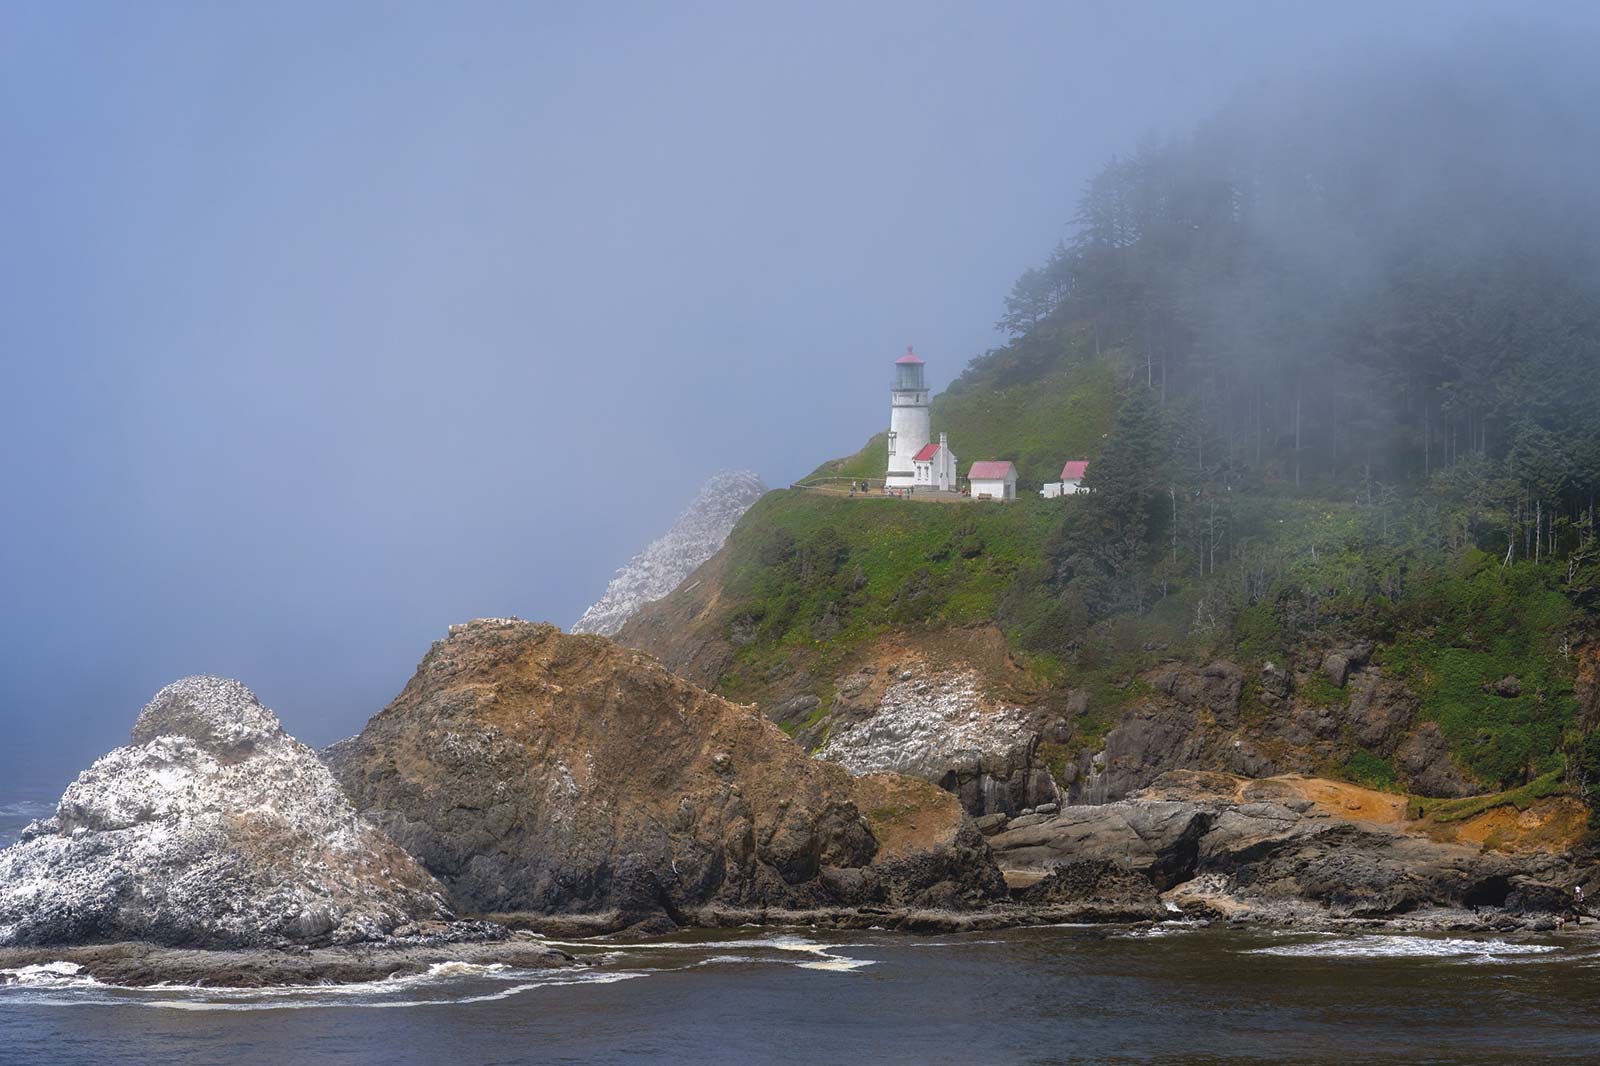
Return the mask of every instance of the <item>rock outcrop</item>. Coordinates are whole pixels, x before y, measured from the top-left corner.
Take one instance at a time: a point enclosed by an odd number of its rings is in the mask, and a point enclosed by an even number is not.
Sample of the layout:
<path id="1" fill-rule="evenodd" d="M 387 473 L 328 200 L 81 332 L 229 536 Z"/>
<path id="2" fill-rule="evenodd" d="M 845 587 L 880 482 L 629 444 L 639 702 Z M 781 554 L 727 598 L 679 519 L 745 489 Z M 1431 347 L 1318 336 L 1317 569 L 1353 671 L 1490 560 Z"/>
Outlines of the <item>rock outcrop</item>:
<path id="1" fill-rule="evenodd" d="M 190 677 L 163 688 L 138 716 L 130 745 L 107 753 L 67 788 L 54 816 L 30 824 L 18 843 L 0 853 L 0 945 L 53 945 L 139 940 L 162 945 L 207 948 L 348 944 L 377 940 L 403 924 L 449 918 L 441 886 L 400 848 L 357 816 L 332 776 L 312 751 L 284 733 L 275 717 L 239 682 L 212 677 Z"/>
<path id="2" fill-rule="evenodd" d="M 481 914 L 585 914 L 615 928 L 643 921 L 693 922 L 696 908 L 806 908 L 865 905 L 967 907 L 1004 896 L 1004 887 L 982 841 L 953 797 L 924 783 L 884 774 L 856 779 L 839 766 L 813 759 L 753 708 L 734 705 L 673 675 L 653 659 L 598 637 L 564 635 L 555 627 L 512 620 L 481 620 L 457 627 L 431 648 L 405 690 L 356 737 L 326 755 L 357 807 L 447 884 L 458 907 Z"/>
<path id="3" fill-rule="evenodd" d="M 1463 911 L 1479 911 L 1495 920 L 1515 923 L 1560 912 L 1569 904 L 1570 886 L 1582 873 L 1570 856 L 1549 852 L 1497 853 L 1406 829 L 1401 798 L 1333 783 L 1293 778 L 1249 781 L 1218 774 L 1180 772 L 1166 775 L 1150 788 L 1118 802 L 1068 808 L 1054 815 L 1014 819 L 996 827 L 989 844 L 1013 884 L 1068 880 L 1086 864 L 1103 864 L 1140 879 L 1179 908 L 1206 917 L 1317 924 L 1333 919 L 1399 919 L 1432 910 L 1449 911 L 1456 922 Z M 1119 884 L 1124 899 L 1134 898 L 1125 882 Z"/>
<path id="4" fill-rule="evenodd" d="M 707 481 L 670 529 L 617 571 L 600 600 L 587 609 L 572 627 L 572 632 L 613 636 L 642 607 L 671 593 L 695 570 L 720 550 L 739 518 L 768 490 L 759 477 L 751 472 L 719 473 Z"/>
<path id="5" fill-rule="evenodd" d="M 1049 772 L 1034 760 L 1040 737 L 1028 711 L 984 698 L 977 674 L 972 669 L 932 670 L 920 663 L 886 671 L 871 667 L 842 681 L 827 735 L 817 754 L 856 773 L 894 771 L 931 781 L 959 796 L 965 809 L 974 815 L 1008 814 L 1060 799 Z"/>
<path id="6" fill-rule="evenodd" d="M 1432 797 L 1464 796 L 1479 790 L 1456 767 L 1437 724 L 1418 720 L 1417 700 L 1407 687 L 1368 663 L 1370 644 L 1329 650 L 1298 676 L 1268 662 L 1254 679 L 1255 716 L 1246 714 L 1244 670 L 1229 661 L 1217 661 L 1201 667 L 1173 663 L 1145 675 L 1151 693 L 1129 705 L 1097 750 L 1081 750 L 1066 767 L 1064 786 L 1073 803 L 1107 803 L 1128 797 L 1171 771 L 1194 770 L 1263 778 L 1286 773 L 1310 774 L 1321 766 L 1343 761 L 1354 747 L 1393 764 L 1397 780 L 1415 794 Z M 1314 678 L 1344 689 L 1329 703 L 1306 697 Z"/>

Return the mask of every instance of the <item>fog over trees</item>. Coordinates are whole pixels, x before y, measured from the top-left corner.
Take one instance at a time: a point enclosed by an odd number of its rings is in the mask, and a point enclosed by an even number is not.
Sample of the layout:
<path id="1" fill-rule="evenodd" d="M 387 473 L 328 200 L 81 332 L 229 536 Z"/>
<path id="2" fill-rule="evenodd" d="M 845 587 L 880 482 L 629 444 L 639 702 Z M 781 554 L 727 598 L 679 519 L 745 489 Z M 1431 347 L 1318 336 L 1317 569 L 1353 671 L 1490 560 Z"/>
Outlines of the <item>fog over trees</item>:
<path id="1" fill-rule="evenodd" d="M 1172 448 L 1164 488 L 1194 497 L 1210 490 L 1271 487 L 1386 504 L 1431 484 L 1483 506 L 1464 535 L 1499 543 L 1510 560 L 1580 552 L 1592 540 L 1600 451 L 1595 370 L 1600 342 L 1596 161 L 1600 119 L 1589 107 L 1595 80 L 1577 57 L 1523 40 L 1480 44 L 1440 60 L 1392 54 L 1363 69 L 1328 72 L 1246 95 L 1187 137 L 1145 143 L 1131 156 L 1109 160 L 1077 199 L 1073 233 L 1046 263 L 1017 280 L 1000 323 L 1013 340 L 976 364 L 1003 383 L 1026 380 L 1055 364 L 1063 350 L 1123 353 L 1129 382 L 1146 390 L 1164 412 Z"/>

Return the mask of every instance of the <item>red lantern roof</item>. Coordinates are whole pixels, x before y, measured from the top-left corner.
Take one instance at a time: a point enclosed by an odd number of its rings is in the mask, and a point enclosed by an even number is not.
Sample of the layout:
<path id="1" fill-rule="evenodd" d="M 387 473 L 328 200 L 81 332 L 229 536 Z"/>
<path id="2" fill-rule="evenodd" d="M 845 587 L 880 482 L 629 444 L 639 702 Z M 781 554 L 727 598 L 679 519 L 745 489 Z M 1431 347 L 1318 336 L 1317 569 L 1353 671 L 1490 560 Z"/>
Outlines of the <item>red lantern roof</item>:
<path id="1" fill-rule="evenodd" d="M 908 345 L 905 355 L 896 360 L 896 365 L 923 364 L 923 360 L 916 356 L 911 345 Z"/>

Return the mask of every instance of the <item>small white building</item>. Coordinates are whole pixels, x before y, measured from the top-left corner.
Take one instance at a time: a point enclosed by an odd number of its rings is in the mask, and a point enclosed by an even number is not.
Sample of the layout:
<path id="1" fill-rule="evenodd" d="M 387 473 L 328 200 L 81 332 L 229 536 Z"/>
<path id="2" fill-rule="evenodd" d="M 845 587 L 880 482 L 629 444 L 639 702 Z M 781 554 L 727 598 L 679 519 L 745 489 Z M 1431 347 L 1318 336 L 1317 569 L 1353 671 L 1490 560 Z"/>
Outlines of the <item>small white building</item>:
<path id="1" fill-rule="evenodd" d="M 1046 483 L 1041 490 L 1041 496 L 1048 498 L 1074 494 L 1084 490 L 1081 485 L 1089 463 L 1085 460 L 1069 460 L 1063 468 L 1060 482 Z"/>
<path id="2" fill-rule="evenodd" d="M 915 487 L 933 489 L 939 491 L 956 491 L 958 478 L 956 458 L 948 446 L 947 434 L 940 432 L 938 444 L 926 444 L 913 458 Z"/>
<path id="3" fill-rule="evenodd" d="M 1017 475 L 1013 462 L 1002 460 L 997 461 L 981 461 L 973 463 L 968 474 L 971 498 L 978 499 L 1015 500 Z"/>

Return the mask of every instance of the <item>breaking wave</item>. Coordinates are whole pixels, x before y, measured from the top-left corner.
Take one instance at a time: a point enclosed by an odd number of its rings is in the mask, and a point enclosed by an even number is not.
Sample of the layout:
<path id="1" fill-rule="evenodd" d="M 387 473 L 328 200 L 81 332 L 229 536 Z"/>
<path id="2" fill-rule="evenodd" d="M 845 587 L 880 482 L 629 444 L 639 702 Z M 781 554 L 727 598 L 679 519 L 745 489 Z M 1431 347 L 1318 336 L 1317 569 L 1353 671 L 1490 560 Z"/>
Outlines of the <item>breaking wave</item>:
<path id="1" fill-rule="evenodd" d="M 1403 935 L 1354 936 L 1302 943 L 1286 944 L 1248 950 L 1244 954 L 1312 958 L 1440 958 L 1517 956 L 1546 954 L 1560 950 L 1554 945 L 1510 942 L 1496 939 L 1439 938 Z"/>
<path id="2" fill-rule="evenodd" d="M 876 960 L 851 957 L 837 953 L 839 949 L 868 947 L 863 944 L 827 944 L 796 935 L 702 942 L 655 942 L 604 946 L 600 967 L 524 970 L 497 963 L 484 964 L 455 961 L 436 963 L 423 972 L 364 982 L 242 989 L 176 984 L 128 987 L 105 984 L 88 975 L 80 964 L 58 961 L 0 971 L 0 998 L 40 1005 L 134 1006 L 183 1011 L 254 1011 L 317 1008 L 387 1008 L 469 1004 L 501 1000 L 542 989 L 578 985 L 600 985 L 679 970 L 726 965 L 787 965 L 809 970 L 849 973 L 874 965 Z M 601 945 L 574 943 L 592 949 Z"/>
<path id="3" fill-rule="evenodd" d="M 798 935 L 781 934 L 772 936 L 715 941 L 656 942 L 618 947 L 613 954 L 626 958 L 630 953 L 691 952 L 721 952 L 689 964 L 696 967 L 718 964 L 749 964 L 779 962 L 800 968 L 836 972 L 852 972 L 875 964 L 875 960 L 853 958 L 834 953 L 840 949 L 867 948 L 867 944 L 827 944 Z M 799 959 L 783 958 L 784 954 L 806 956 Z M 783 954 L 751 955 L 752 951 Z"/>
<path id="4" fill-rule="evenodd" d="M 399 975 L 375 981 L 245 989 L 227 989 L 196 985 L 162 984 L 136 988 L 107 985 L 83 973 L 82 967 L 70 962 L 53 962 L 13 969 L 0 969 L 0 996 L 12 995 L 35 1005 L 62 1006 L 76 1005 L 129 1006 L 188 1011 L 253 1011 L 333 1007 L 386 1008 L 468 1004 L 500 1000 L 537 989 L 572 985 L 607 984 L 647 975 L 644 971 L 550 970 L 522 970 L 499 964 L 480 964 L 452 961 L 434 964 L 421 974 Z"/>

